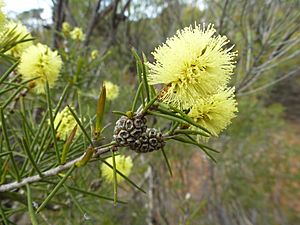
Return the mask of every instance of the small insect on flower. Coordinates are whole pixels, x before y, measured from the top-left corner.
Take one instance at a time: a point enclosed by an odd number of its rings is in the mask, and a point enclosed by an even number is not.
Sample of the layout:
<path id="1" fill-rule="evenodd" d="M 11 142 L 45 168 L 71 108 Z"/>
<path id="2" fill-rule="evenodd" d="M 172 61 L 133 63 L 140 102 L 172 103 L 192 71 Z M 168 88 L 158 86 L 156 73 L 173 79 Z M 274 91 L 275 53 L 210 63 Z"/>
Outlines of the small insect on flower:
<path id="1" fill-rule="evenodd" d="M 78 124 L 67 106 L 62 111 L 58 113 L 54 120 L 54 127 L 57 131 L 57 137 L 62 140 L 67 140 L 67 139 L 76 125 Z M 76 138 L 79 134 L 80 133 L 78 129 L 75 136 Z"/>
<path id="2" fill-rule="evenodd" d="M 231 51 L 233 47 L 225 48 L 229 41 L 225 36 L 215 35 L 216 31 L 211 24 L 206 27 L 198 25 L 188 27 L 177 31 L 176 35 L 170 38 L 163 44 L 155 49 L 152 53 L 156 61 L 153 63 L 147 63 L 149 70 L 148 80 L 150 85 L 165 84 L 164 93 L 160 98 L 166 103 L 182 109 L 187 108 L 194 104 L 196 99 L 205 97 L 217 91 L 220 87 L 224 87 L 228 82 L 235 66 L 234 59 L 237 53 Z"/>
<path id="3" fill-rule="evenodd" d="M 116 169 L 124 175 L 127 176 L 130 174 L 133 164 L 132 160 L 130 156 L 118 155 L 116 157 L 115 155 Z M 104 178 L 108 183 L 112 183 L 114 179 L 114 173 L 112 168 L 111 168 L 107 165 L 103 163 L 101 166 L 101 171 L 102 175 Z M 105 161 L 112 166 L 113 166 L 113 158 L 111 157 L 105 160 Z M 119 183 L 123 181 L 124 179 L 122 176 L 117 173 L 117 180 Z"/>
<path id="4" fill-rule="evenodd" d="M 119 87 L 116 85 L 109 81 L 104 81 L 104 84 L 106 88 L 106 98 L 109 100 L 113 100 L 117 98 L 119 94 Z"/>
<path id="5" fill-rule="evenodd" d="M 76 27 L 70 32 L 71 38 L 71 39 L 79 41 L 84 41 L 85 39 L 85 35 L 82 30 L 81 28 L 77 27 Z"/>
<path id="6" fill-rule="evenodd" d="M 45 93 L 45 84 L 47 80 L 50 88 L 54 86 L 59 74 L 62 65 L 62 61 L 60 56 L 58 55 L 57 51 L 52 51 L 48 46 L 40 44 L 36 44 L 38 45 L 33 45 L 29 47 L 25 50 L 21 56 L 20 61 L 19 68 L 19 72 L 25 80 L 29 80 L 34 78 L 38 78 L 32 82 L 36 93 Z"/>
<path id="7" fill-rule="evenodd" d="M 33 45 L 33 42 L 31 41 L 26 41 L 23 40 L 27 40 L 32 38 L 31 34 L 29 32 L 26 27 L 19 22 L 17 22 L 9 21 L 6 25 L 5 33 L 6 32 L 10 34 L 14 37 L 16 37 L 15 40 L 15 42 L 20 42 L 6 52 L 6 54 L 12 55 L 13 56 L 17 58 L 21 56 L 21 55 L 25 50 L 27 48 L 32 45 Z M 24 41 L 22 42 L 20 41 Z"/>
<path id="8" fill-rule="evenodd" d="M 197 103 L 193 106 L 188 114 L 196 122 L 208 130 L 214 135 L 217 136 L 223 130 L 231 123 L 231 119 L 235 117 L 235 113 L 238 112 L 237 103 L 234 97 L 234 88 L 230 88 L 232 89 L 221 90 L 217 93 L 208 97 L 205 99 L 198 99 Z M 194 127 L 191 129 L 195 129 Z"/>

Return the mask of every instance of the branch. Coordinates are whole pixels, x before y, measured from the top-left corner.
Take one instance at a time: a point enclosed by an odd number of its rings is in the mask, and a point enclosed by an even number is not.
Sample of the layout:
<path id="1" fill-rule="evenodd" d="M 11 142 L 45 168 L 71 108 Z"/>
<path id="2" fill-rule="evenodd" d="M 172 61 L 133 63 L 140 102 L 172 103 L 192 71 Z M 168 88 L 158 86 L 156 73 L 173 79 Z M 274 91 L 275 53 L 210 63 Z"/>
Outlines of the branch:
<path id="1" fill-rule="evenodd" d="M 294 69 L 296 70 L 293 70 L 277 79 L 267 84 L 266 84 L 254 89 L 247 92 L 245 92 L 237 93 L 237 96 L 242 96 L 252 94 L 256 92 L 267 88 L 274 85 L 279 82 L 287 78 L 288 78 L 296 73 L 299 73 L 300 70 L 298 69 Z"/>
<path id="2" fill-rule="evenodd" d="M 219 24 L 219 32 L 222 33 L 223 29 L 224 21 L 226 16 L 226 12 L 229 1 L 230 0 L 226 0 L 223 8 L 222 13 Z"/>
<path id="3" fill-rule="evenodd" d="M 0 192 L 2 192 L 9 191 L 14 189 L 19 188 L 29 183 L 37 182 L 42 180 L 46 177 L 54 176 L 61 172 L 62 171 L 67 169 L 73 166 L 74 164 L 82 159 L 86 153 L 81 156 L 71 161 L 70 161 L 63 165 L 60 165 L 54 168 L 48 170 L 44 172 L 42 172 L 42 176 L 38 175 L 33 176 L 22 179 L 20 182 L 14 182 L 2 185 L 0 185 Z M 93 156 L 95 158 L 101 155 L 110 151 L 111 146 L 103 148 L 96 148 L 95 147 L 96 151 Z"/>
<path id="4" fill-rule="evenodd" d="M 53 42 L 53 46 L 54 48 L 58 48 L 60 40 L 59 41 L 60 37 L 58 33 L 59 32 L 61 31 L 61 27 L 64 20 L 65 15 L 64 10 L 64 5 L 69 3 L 67 2 L 69 1 L 58 0 L 56 3 L 55 1 L 53 6 L 54 8 L 53 15 L 53 19 L 55 26 L 54 24 Z"/>
<path id="5" fill-rule="evenodd" d="M 94 11 L 90 21 L 89 22 L 86 32 L 86 37 L 84 42 L 83 45 L 86 46 L 88 45 L 92 34 L 95 27 L 96 26 L 99 19 L 100 18 L 106 16 L 112 9 L 113 11 L 114 1 L 111 2 L 106 8 L 101 11 L 100 10 L 101 4 L 101 0 L 98 0 Z"/>

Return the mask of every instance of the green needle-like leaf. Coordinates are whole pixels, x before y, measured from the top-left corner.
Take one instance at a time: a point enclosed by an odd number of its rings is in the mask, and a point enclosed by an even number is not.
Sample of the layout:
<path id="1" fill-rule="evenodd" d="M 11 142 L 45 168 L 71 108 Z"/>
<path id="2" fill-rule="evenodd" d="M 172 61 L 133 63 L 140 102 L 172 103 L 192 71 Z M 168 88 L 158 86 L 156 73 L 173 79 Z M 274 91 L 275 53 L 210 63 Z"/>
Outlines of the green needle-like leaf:
<path id="1" fill-rule="evenodd" d="M 83 133 L 91 145 L 92 147 L 93 145 L 93 143 L 90 137 L 87 133 L 87 132 L 82 124 L 80 120 L 72 108 L 68 105 L 68 107 L 74 118 L 81 129 Z"/>
<path id="2" fill-rule="evenodd" d="M 118 111 L 113 111 L 111 112 L 117 115 L 121 115 L 126 116 L 128 115 L 124 112 Z"/>
<path id="3" fill-rule="evenodd" d="M 86 212 L 82 207 L 76 198 L 73 194 L 71 190 L 70 190 L 66 184 L 63 184 L 64 187 L 66 191 L 67 191 L 75 205 L 79 210 L 84 217 L 86 214 Z M 88 224 L 92 224 L 91 221 L 87 220 L 86 221 Z"/>
<path id="4" fill-rule="evenodd" d="M 32 224 L 33 225 L 38 225 L 37 219 L 36 217 L 36 213 L 34 211 L 33 206 L 32 202 L 33 203 L 32 199 L 31 192 L 29 184 L 26 184 L 27 194 L 27 203 L 29 216 L 31 220 Z"/>
<path id="5" fill-rule="evenodd" d="M 188 140 L 184 138 L 180 137 L 175 137 L 171 138 L 173 139 L 180 142 L 190 144 L 192 144 L 199 147 L 212 161 L 216 163 L 217 162 L 215 158 L 209 153 L 207 151 L 204 147 L 203 149 L 203 146 L 196 142 L 197 141 Z"/>
<path id="6" fill-rule="evenodd" d="M 64 145 L 61 157 L 61 164 L 64 164 L 66 161 L 68 152 L 69 152 L 71 144 L 75 136 L 77 129 L 77 125 L 75 125 L 75 126 L 71 132 L 71 133 L 67 139 Z"/>
<path id="7" fill-rule="evenodd" d="M 57 142 L 56 135 L 56 130 L 54 126 L 54 119 L 52 109 L 52 107 L 50 93 L 48 81 L 46 83 L 46 94 L 48 109 L 48 113 L 50 121 L 50 124 L 52 136 L 53 142 L 58 164 L 60 164 L 60 156 Z"/>
<path id="8" fill-rule="evenodd" d="M 161 151 L 163 155 L 166 162 L 167 167 L 169 171 L 171 178 L 173 175 L 172 170 L 168 159 L 166 154 L 163 148 L 162 147 Z"/>
<path id="9" fill-rule="evenodd" d="M 106 96 L 106 88 L 104 84 L 102 87 L 102 89 L 100 95 L 97 102 L 96 115 L 96 122 L 94 130 L 94 137 L 97 139 L 99 139 L 101 131 L 102 131 L 103 126 L 103 122 L 105 110 Z"/>
<path id="10" fill-rule="evenodd" d="M 143 86 L 143 83 L 142 82 L 140 83 L 135 96 L 134 99 L 131 111 L 134 112 L 135 112 L 136 106 L 137 106 L 138 98 L 140 97 Z"/>
<path id="11" fill-rule="evenodd" d="M 116 203 L 118 199 L 117 200 L 118 196 L 118 189 L 117 191 L 118 187 L 117 179 L 116 166 L 115 155 L 113 150 L 111 151 L 112 153 L 112 157 L 113 161 L 112 159 L 113 165 L 113 182 L 114 180 L 113 184 L 114 198 L 114 205 L 116 205 Z"/>
<path id="12" fill-rule="evenodd" d="M 15 70 L 19 63 L 19 61 L 16 62 L 2 75 L 0 79 L 0 84 L 10 75 L 13 70 Z"/>
<path id="13" fill-rule="evenodd" d="M 66 184 L 63 185 L 67 186 L 70 189 L 83 194 L 86 195 L 87 195 L 99 198 L 100 199 L 111 201 L 114 201 L 114 199 L 106 196 L 101 195 L 91 192 L 84 190 L 81 189 L 73 186 L 70 186 Z M 52 184 L 56 184 L 54 182 L 47 180 L 42 181 L 48 183 Z M 122 201 L 118 200 L 117 202 L 123 204 L 127 204 L 127 202 Z"/>
<path id="14" fill-rule="evenodd" d="M 6 121 L 4 117 L 4 114 L 3 109 L 4 108 L 0 107 L 0 117 L 2 125 L 2 129 L 1 129 L 3 133 L 6 144 L 9 152 L 10 152 L 9 156 L 16 174 L 16 177 L 18 181 L 20 181 L 20 177 L 18 168 L 13 155 L 13 151 L 11 147 L 7 130 Z"/>
<path id="15" fill-rule="evenodd" d="M 138 78 L 139 83 L 143 83 L 143 76 L 142 74 L 143 68 L 142 64 L 143 64 L 139 56 L 134 48 L 132 48 L 131 51 L 132 53 L 135 58 L 136 62 L 136 66 Z M 144 107 L 145 103 L 145 98 L 144 93 L 145 85 L 143 84 L 143 90 L 141 92 L 141 96 L 142 104 Z"/>
<path id="16" fill-rule="evenodd" d="M 187 123 L 197 127 L 209 134 L 211 135 L 211 132 L 197 123 L 190 117 L 183 112 L 184 111 L 179 110 L 174 107 L 162 103 L 158 103 L 158 104 L 161 108 L 162 112 L 169 113 L 170 113 L 169 109 L 170 109 L 176 112 L 178 114 L 175 114 L 171 112 L 173 116 L 180 118 L 186 122 L 184 123 Z"/>
<path id="17" fill-rule="evenodd" d="M 3 224 L 5 225 L 9 225 L 10 224 L 9 221 L 6 216 L 4 211 L 2 207 L 2 204 L 0 204 L 0 211 L 2 219 Z"/>
<path id="18" fill-rule="evenodd" d="M 23 148 L 25 151 L 28 157 L 28 158 L 32 165 L 40 176 L 42 177 L 42 174 L 31 153 L 25 140 L 23 139 L 22 143 L 23 147 Z"/>
<path id="19" fill-rule="evenodd" d="M 58 113 L 61 106 L 63 102 L 63 101 L 65 98 L 67 94 L 68 89 L 69 91 L 70 83 L 68 83 L 64 89 L 62 94 L 58 102 L 54 112 L 54 117 L 56 117 L 57 113 Z"/>
<path id="20" fill-rule="evenodd" d="M 116 172 L 122 177 L 129 183 L 136 188 L 142 192 L 146 194 L 146 193 L 142 188 L 137 185 L 131 180 L 126 176 L 118 170 L 116 168 Z M 105 164 L 112 169 L 113 169 L 113 166 L 112 166 L 104 160 L 101 158 L 99 159 Z"/>
<path id="21" fill-rule="evenodd" d="M 143 59 L 143 64 L 142 62 L 143 70 L 142 74 L 143 76 L 143 83 L 145 88 L 147 99 L 147 101 L 150 101 L 150 90 L 147 77 L 147 65 L 146 67 L 145 63 L 147 60 L 147 59 L 144 53 L 142 53 Z"/>
<path id="22" fill-rule="evenodd" d="M 181 130 L 176 130 L 175 129 L 174 134 L 187 134 L 194 135 L 198 135 L 206 137 L 210 137 L 209 135 L 200 131 L 195 130 L 183 129 L 179 129 Z"/>
<path id="23" fill-rule="evenodd" d="M 65 182 L 68 177 L 69 177 L 76 167 L 77 166 L 72 166 L 64 176 L 57 184 L 51 192 L 47 197 L 42 203 L 37 210 L 36 213 L 39 213 L 46 205 L 54 196 L 60 188 Z"/>
<path id="24" fill-rule="evenodd" d="M 147 103 L 143 109 L 143 113 L 146 113 L 149 108 L 155 103 L 158 97 L 158 95 L 156 96 Z"/>

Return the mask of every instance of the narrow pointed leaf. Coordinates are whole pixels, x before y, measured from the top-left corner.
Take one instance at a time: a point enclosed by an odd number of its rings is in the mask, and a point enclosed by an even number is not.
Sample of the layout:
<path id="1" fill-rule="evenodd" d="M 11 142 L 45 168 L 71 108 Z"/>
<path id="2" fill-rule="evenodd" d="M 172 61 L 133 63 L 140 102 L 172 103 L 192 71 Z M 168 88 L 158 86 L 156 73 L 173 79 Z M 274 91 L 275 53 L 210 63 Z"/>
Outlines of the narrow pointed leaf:
<path id="1" fill-rule="evenodd" d="M 81 129 L 83 133 L 91 145 L 93 146 L 93 143 L 90 137 L 87 133 L 85 129 L 80 120 L 72 108 L 68 105 L 68 107 L 74 118 Z"/>
<path id="2" fill-rule="evenodd" d="M 54 126 L 54 119 L 52 110 L 51 97 L 50 95 L 49 84 L 47 80 L 46 85 L 46 95 L 48 108 L 48 112 L 50 123 L 52 137 L 55 151 L 57 159 L 57 162 L 60 163 L 60 156 L 57 142 L 56 135 L 56 130 Z"/>
<path id="3" fill-rule="evenodd" d="M 15 70 L 19 63 L 19 61 L 16 61 L 5 73 L 1 76 L 0 80 L 0 84 L 8 77 L 13 70 Z"/>
<path id="4" fill-rule="evenodd" d="M 117 179 L 116 166 L 115 155 L 113 150 L 111 151 L 112 153 L 112 157 L 113 161 L 112 159 L 113 165 L 113 182 L 114 180 L 113 185 L 114 199 L 114 203 L 116 206 L 116 203 L 118 199 L 117 200 L 118 196 L 118 189 L 117 191 L 118 186 Z"/>
<path id="5" fill-rule="evenodd" d="M 76 167 L 74 166 L 72 166 L 65 175 L 57 184 L 51 192 L 38 208 L 36 212 L 37 213 L 39 213 L 46 205 L 54 196 L 60 188 L 65 182 L 68 177 L 69 177 Z"/>
<path id="6" fill-rule="evenodd" d="M 166 154 L 163 148 L 161 150 L 163 155 L 166 162 L 167 167 L 169 171 L 171 178 L 173 175 L 172 170 L 168 159 Z"/>
<path id="7" fill-rule="evenodd" d="M 105 108 L 106 96 L 106 88 L 104 84 L 102 87 L 102 89 L 99 98 L 97 102 L 96 117 L 96 124 L 95 128 L 94 135 L 98 140 L 100 133 L 102 129 L 103 120 Z"/>
<path id="8" fill-rule="evenodd" d="M 33 203 L 31 194 L 31 190 L 29 184 L 26 184 L 27 194 L 27 203 L 29 216 L 31 221 L 32 225 L 38 225 L 37 219 L 36 217 L 36 213 L 34 211 L 33 206 L 32 202 Z"/>
<path id="9" fill-rule="evenodd" d="M 66 163 L 67 155 L 70 149 L 70 147 L 74 138 L 76 134 L 77 129 L 77 125 L 75 125 L 75 126 L 71 132 L 67 140 L 64 145 L 61 157 L 61 164 L 62 164 Z"/>

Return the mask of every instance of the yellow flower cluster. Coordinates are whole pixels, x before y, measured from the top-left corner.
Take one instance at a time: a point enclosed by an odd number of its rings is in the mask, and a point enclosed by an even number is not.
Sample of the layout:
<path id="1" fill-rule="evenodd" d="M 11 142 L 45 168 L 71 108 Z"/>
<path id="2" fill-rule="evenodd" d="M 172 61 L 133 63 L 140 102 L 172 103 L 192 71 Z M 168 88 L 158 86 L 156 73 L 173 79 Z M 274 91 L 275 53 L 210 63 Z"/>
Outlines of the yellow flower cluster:
<path id="1" fill-rule="evenodd" d="M 25 50 L 21 56 L 20 60 L 19 71 L 25 80 L 36 78 L 33 82 L 35 87 L 34 86 L 34 90 L 38 93 L 45 93 L 45 84 L 47 80 L 49 84 L 49 87 L 53 87 L 57 79 L 62 65 L 62 61 L 60 56 L 58 55 L 57 51 L 52 51 L 48 46 L 40 44 L 36 44 L 38 45 L 33 45 L 29 47 Z"/>
<path id="2" fill-rule="evenodd" d="M 99 55 L 99 51 L 98 50 L 94 50 L 90 53 L 92 54 L 90 55 L 92 60 L 95 60 Z"/>
<path id="3" fill-rule="evenodd" d="M 20 58 L 20 63 L 18 67 L 18 71 L 22 76 L 23 80 L 34 80 L 29 83 L 29 87 L 33 87 L 36 93 L 45 93 L 45 84 L 47 80 L 49 84 L 49 87 L 53 87 L 58 76 L 62 65 L 62 61 L 61 58 L 56 51 L 52 51 L 48 46 L 40 44 L 33 45 L 33 41 L 27 39 L 32 39 L 31 35 L 27 28 L 19 22 L 6 21 L 5 16 L 2 11 L 2 8 L 4 4 L 2 0 L 0 0 L 0 38 L 3 46 L 7 47 L 5 50 L 5 54 L 8 54 L 16 58 Z"/>
<path id="4" fill-rule="evenodd" d="M 71 39 L 79 41 L 84 41 L 85 38 L 85 34 L 83 32 L 81 28 L 77 27 L 75 27 L 70 33 Z"/>
<path id="5" fill-rule="evenodd" d="M 65 33 L 63 34 L 67 36 L 70 32 L 71 28 L 71 25 L 67 22 L 63 22 L 62 27 L 62 32 Z"/>
<path id="6" fill-rule="evenodd" d="M 2 29 L 4 26 L 6 19 L 6 15 L 3 13 L 2 8 L 4 7 L 4 3 L 3 0 L 0 0 L 0 28 L 1 30 L 0 31 L 2 31 Z"/>
<path id="7" fill-rule="evenodd" d="M 104 84 L 106 88 L 106 98 L 109 100 L 113 100 L 117 98 L 119 94 L 119 87 L 116 85 L 109 81 L 104 81 Z"/>
<path id="8" fill-rule="evenodd" d="M 130 174 L 133 164 L 132 160 L 130 156 L 124 156 L 119 155 L 115 156 L 116 169 L 124 175 L 127 176 Z M 113 171 L 113 169 L 103 163 L 101 166 L 101 171 L 102 175 L 104 178 L 108 183 L 112 183 L 114 181 L 113 176 L 114 176 Z M 111 157 L 105 160 L 109 165 L 113 166 L 113 158 Z M 119 183 L 123 181 L 125 179 L 117 173 L 117 182 Z"/>
<path id="9" fill-rule="evenodd" d="M 17 22 L 9 21 L 6 25 L 6 31 L 12 33 L 13 36 L 17 37 L 15 41 L 17 42 L 21 41 L 25 39 L 31 39 L 32 37 L 26 27 L 19 22 Z M 19 43 L 12 48 L 7 51 L 6 53 L 13 56 L 14 57 L 19 58 L 26 48 L 27 48 L 33 44 L 33 42 L 31 41 L 27 41 L 25 42 Z"/>
<path id="10" fill-rule="evenodd" d="M 161 100 L 168 104 L 183 110 L 189 110 L 189 116 L 209 130 L 212 134 L 216 135 L 227 126 L 235 115 L 237 103 L 234 99 L 234 88 L 228 89 L 227 86 L 236 63 L 234 60 L 238 53 L 232 51 L 233 46 L 229 48 L 225 48 L 229 41 L 225 36 L 215 35 L 216 30 L 211 24 L 206 27 L 195 24 L 195 27 L 190 26 L 178 31 L 175 36 L 168 39 L 164 44 L 160 46 L 152 53 L 156 61 L 153 63 L 148 63 L 149 71 L 148 79 L 150 85 L 163 84 L 165 85 L 161 93 Z"/>
<path id="11" fill-rule="evenodd" d="M 63 22 L 62 27 L 62 33 L 63 33 L 65 37 L 69 37 L 74 40 L 77 41 L 84 41 L 85 39 L 85 35 L 83 31 L 80 27 L 74 27 L 72 30 L 72 26 L 67 22 Z"/>
<path id="12" fill-rule="evenodd" d="M 54 126 L 57 131 L 57 137 L 62 140 L 67 140 L 67 139 L 76 125 L 77 125 L 77 123 L 70 111 L 68 107 L 65 107 L 62 111 L 58 113 L 54 120 Z M 77 128 L 77 131 L 75 137 L 79 135 L 80 131 L 79 133 Z"/>
<path id="13" fill-rule="evenodd" d="M 216 136 L 226 127 L 230 124 L 231 119 L 235 117 L 235 112 L 237 112 L 237 103 L 234 97 L 234 88 L 230 88 L 232 89 L 221 90 L 215 94 L 210 96 L 205 99 L 199 99 L 196 105 L 192 106 L 190 112 L 187 114 L 191 117 L 200 125 L 208 129 L 212 134 Z"/>

